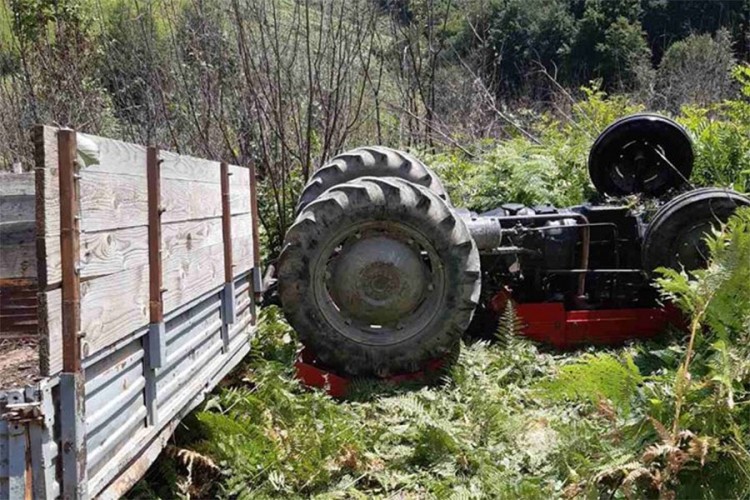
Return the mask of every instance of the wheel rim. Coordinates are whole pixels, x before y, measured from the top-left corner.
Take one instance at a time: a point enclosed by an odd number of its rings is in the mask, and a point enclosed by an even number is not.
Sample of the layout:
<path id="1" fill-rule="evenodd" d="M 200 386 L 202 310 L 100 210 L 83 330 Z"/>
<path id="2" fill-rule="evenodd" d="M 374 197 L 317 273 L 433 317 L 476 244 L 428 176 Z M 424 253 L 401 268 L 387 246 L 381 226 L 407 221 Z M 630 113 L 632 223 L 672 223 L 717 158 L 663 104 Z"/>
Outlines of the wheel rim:
<path id="1" fill-rule="evenodd" d="M 678 234 L 672 246 L 672 268 L 678 268 L 681 264 L 686 269 L 691 270 L 700 268 L 704 266 L 708 260 L 708 249 L 705 240 L 706 235 L 711 233 L 712 227 L 711 221 L 706 220 L 697 223 L 686 228 Z"/>
<path id="2" fill-rule="evenodd" d="M 662 145 L 650 145 L 647 141 L 635 140 L 621 146 L 619 157 L 614 166 L 611 178 L 614 185 L 622 192 L 634 193 L 643 190 L 649 191 L 649 184 L 660 180 L 660 172 L 669 167 L 663 163 L 664 151 Z"/>
<path id="3" fill-rule="evenodd" d="M 405 340 L 422 331 L 437 314 L 445 299 L 445 270 L 433 245 L 421 232 L 403 223 L 390 221 L 377 221 L 358 224 L 342 230 L 325 245 L 318 258 L 312 265 L 314 296 L 320 311 L 328 322 L 342 334 L 359 342 L 375 345 L 388 344 Z"/>

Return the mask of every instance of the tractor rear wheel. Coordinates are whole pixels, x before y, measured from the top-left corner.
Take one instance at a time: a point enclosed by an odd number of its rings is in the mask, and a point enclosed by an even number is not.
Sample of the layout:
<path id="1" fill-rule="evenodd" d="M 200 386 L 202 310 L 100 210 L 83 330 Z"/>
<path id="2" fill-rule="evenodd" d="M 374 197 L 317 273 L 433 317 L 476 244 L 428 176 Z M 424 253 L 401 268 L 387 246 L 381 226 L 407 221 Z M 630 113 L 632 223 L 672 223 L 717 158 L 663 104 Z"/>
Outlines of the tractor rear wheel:
<path id="1" fill-rule="evenodd" d="M 680 195 L 661 207 L 650 223 L 644 235 L 642 251 L 642 262 L 645 270 L 650 272 L 659 267 L 678 269 L 682 266 L 687 270 L 694 270 L 705 266 L 708 258 L 708 252 L 704 239 L 710 234 L 713 227 L 726 222 L 738 207 L 750 204 L 750 199 L 728 189 L 716 188 L 701 188 Z"/>
<path id="2" fill-rule="evenodd" d="M 303 209 L 287 233 L 279 262 L 279 281 L 281 301 L 287 318 L 302 340 L 324 364 L 352 375 L 374 375 L 378 376 L 417 371 L 429 361 L 446 355 L 455 347 L 471 320 L 480 293 L 480 261 L 476 246 L 466 226 L 437 194 L 426 188 L 397 178 L 367 177 L 334 186 Z"/>
<path id="3" fill-rule="evenodd" d="M 449 204 L 448 196 L 440 180 L 434 172 L 413 156 L 408 153 L 386 147 L 376 146 L 358 148 L 338 155 L 314 173 L 303 190 L 296 209 L 297 215 L 306 206 L 331 187 L 362 177 L 397 177 L 428 188 Z"/>

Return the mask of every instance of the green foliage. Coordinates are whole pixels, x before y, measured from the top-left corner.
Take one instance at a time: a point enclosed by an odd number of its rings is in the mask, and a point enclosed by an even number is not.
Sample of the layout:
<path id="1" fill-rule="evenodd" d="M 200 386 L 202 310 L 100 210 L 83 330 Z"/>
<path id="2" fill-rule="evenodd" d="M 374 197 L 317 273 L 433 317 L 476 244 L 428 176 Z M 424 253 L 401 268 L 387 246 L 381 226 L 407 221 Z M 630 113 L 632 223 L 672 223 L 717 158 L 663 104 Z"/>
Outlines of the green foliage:
<path id="1" fill-rule="evenodd" d="M 705 106 L 724 99 L 731 95 L 733 90 L 731 73 L 735 63 L 731 38 L 728 31 L 720 30 L 714 38 L 709 35 L 692 35 L 671 45 L 666 51 L 656 74 L 657 79 L 655 105 L 675 113 L 679 112 L 681 106 L 687 103 Z"/>
<path id="2" fill-rule="evenodd" d="M 643 381 L 638 368 L 629 356 L 621 359 L 611 354 L 585 355 L 575 360 L 575 362 L 562 367 L 554 379 L 546 382 L 540 386 L 545 397 L 555 400 L 588 401 L 590 403 L 596 403 L 604 400 L 610 402 L 618 409 L 624 411 L 628 410 L 636 393 L 637 388 Z"/>

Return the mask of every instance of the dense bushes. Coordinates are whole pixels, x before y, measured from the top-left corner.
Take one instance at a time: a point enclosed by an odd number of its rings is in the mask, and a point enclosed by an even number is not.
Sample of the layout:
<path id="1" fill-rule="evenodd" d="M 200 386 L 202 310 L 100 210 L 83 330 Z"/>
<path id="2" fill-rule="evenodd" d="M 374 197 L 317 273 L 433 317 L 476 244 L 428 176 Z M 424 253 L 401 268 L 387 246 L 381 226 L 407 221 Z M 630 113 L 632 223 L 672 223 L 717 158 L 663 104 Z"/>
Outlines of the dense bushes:
<path id="1" fill-rule="evenodd" d="M 570 114 L 560 121 L 551 114 L 542 118 L 537 126 L 539 144 L 521 136 L 497 143 L 478 143 L 470 150 L 471 156 L 460 150 L 425 156 L 425 161 L 432 166 L 451 189 L 455 203 L 479 211 L 493 208 L 504 202 L 516 202 L 532 205 L 546 203 L 563 206 L 580 203 L 595 196 L 588 178 L 587 156 L 595 137 L 617 118 L 644 109 L 623 96 L 608 96 L 595 87 L 584 89 L 586 99 L 572 105 Z M 743 192 L 750 192 L 750 99 L 745 98 L 714 103 L 706 106 L 685 106 L 675 118 L 687 128 L 693 138 L 696 157 L 691 182 L 697 186 L 727 186 Z M 734 70 L 735 80 L 746 96 L 750 97 L 750 67 L 742 66 Z"/>
<path id="2" fill-rule="evenodd" d="M 579 201 L 585 177 L 582 167 L 586 149 L 605 122 L 595 115 L 644 106 L 681 114 L 698 136 L 707 182 L 727 182 L 743 172 L 746 120 L 736 130 L 730 105 L 721 109 L 712 101 L 737 98 L 728 73 L 735 60 L 747 60 L 747 8 L 742 1 L 701 2 L 489 0 L 230 1 L 160 0 L 134 3 L 123 0 L 11 0 L 0 4 L 0 169 L 32 163 L 28 128 L 36 122 L 55 123 L 89 132 L 236 163 L 254 163 L 262 179 L 261 217 L 271 255 L 279 249 L 284 232 L 291 222 L 298 191 L 313 170 L 340 150 L 368 143 L 423 150 L 465 163 L 457 151 L 473 153 L 477 164 L 497 162 L 496 173 L 482 171 L 482 179 L 530 180 L 530 191 L 517 193 L 497 183 L 472 203 L 487 204 L 492 197 L 516 195 L 531 202 L 540 191 L 558 203 Z M 571 101 L 588 98 L 577 88 L 593 79 L 602 90 L 619 93 L 604 110 L 582 109 Z M 733 162 L 740 170 L 715 176 L 715 163 Z M 512 165 L 528 160 L 532 173 L 517 172 Z M 706 110 L 679 111 L 696 103 Z M 503 139 L 512 139 L 508 145 L 492 146 Z"/>

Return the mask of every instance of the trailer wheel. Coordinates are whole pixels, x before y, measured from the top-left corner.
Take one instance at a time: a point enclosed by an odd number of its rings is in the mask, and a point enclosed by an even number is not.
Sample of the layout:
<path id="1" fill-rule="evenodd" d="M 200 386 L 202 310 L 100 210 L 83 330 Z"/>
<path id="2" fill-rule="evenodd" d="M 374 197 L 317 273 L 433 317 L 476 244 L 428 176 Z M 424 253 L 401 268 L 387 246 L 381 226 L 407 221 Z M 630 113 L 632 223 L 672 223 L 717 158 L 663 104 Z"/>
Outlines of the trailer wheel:
<path id="1" fill-rule="evenodd" d="M 304 208 L 287 234 L 279 261 L 280 295 L 286 317 L 307 347 L 311 348 L 323 363 L 352 375 L 386 375 L 417 371 L 428 361 L 445 356 L 455 347 L 471 320 L 480 293 L 480 263 L 478 251 L 465 225 L 439 196 L 427 188 L 396 178 L 365 178 L 334 186 Z"/>
<path id="2" fill-rule="evenodd" d="M 428 188 L 445 201 L 450 204 L 448 196 L 440 180 L 434 172 L 413 156 L 408 153 L 386 147 L 376 146 L 358 148 L 338 155 L 314 173 L 303 190 L 296 209 L 297 215 L 306 206 L 317 198 L 329 188 L 362 177 L 397 177 Z"/>
<path id="3" fill-rule="evenodd" d="M 644 235 L 642 254 L 643 268 L 650 272 L 660 267 L 679 269 L 683 266 L 687 270 L 694 270 L 705 266 L 708 258 L 708 251 L 704 240 L 714 226 L 725 223 L 739 206 L 750 205 L 750 199 L 731 190 L 718 188 L 701 188 L 682 194 L 660 208 L 649 225 Z"/>

